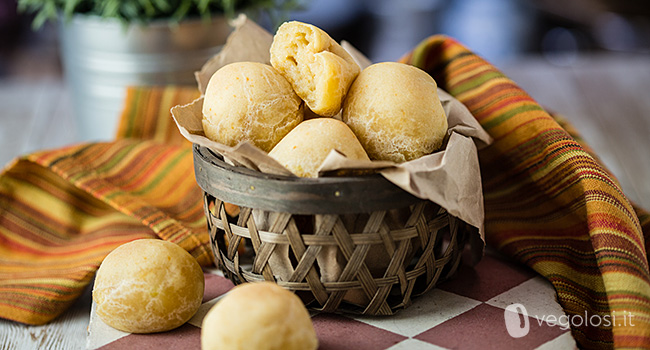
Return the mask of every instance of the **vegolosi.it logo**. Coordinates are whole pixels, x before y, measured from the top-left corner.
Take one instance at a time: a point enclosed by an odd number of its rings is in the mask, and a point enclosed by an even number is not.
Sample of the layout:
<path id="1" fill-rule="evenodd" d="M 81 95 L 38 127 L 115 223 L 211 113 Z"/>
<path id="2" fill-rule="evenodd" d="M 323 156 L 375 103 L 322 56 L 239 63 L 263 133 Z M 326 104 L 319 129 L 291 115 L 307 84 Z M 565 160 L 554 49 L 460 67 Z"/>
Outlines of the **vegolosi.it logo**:
<path id="1" fill-rule="evenodd" d="M 514 338 L 520 338 L 526 336 L 530 330 L 530 326 L 528 314 L 526 308 L 521 304 L 515 303 L 517 304 L 512 304 L 506 307 L 504 314 L 505 324 L 509 335 Z"/>
<path id="2" fill-rule="evenodd" d="M 530 331 L 531 326 L 530 321 L 532 319 L 540 326 L 545 323 L 550 326 L 557 326 L 567 331 L 570 327 L 588 327 L 635 326 L 633 318 L 635 315 L 630 312 L 625 312 L 614 315 L 604 315 L 596 314 L 588 315 L 586 311 L 584 315 L 580 314 L 555 316 L 556 315 L 534 315 L 530 318 L 527 310 L 524 305 L 517 303 L 506 306 L 504 313 L 505 324 L 509 335 L 514 338 L 520 338 L 526 336 Z"/>

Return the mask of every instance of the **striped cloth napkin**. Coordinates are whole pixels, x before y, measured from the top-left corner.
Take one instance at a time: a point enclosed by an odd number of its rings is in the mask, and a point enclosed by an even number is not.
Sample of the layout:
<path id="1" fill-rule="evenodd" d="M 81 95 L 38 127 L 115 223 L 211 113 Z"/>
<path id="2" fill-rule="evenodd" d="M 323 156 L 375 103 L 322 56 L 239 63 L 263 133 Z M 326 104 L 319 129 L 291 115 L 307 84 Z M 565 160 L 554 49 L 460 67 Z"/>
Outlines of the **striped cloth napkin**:
<path id="1" fill-rule="evenodd" d="M 560 302 L 568 315 L 631 317 L 635 323 L 596 327 L 574 324 L 571 332 L 582 348 L 650 348 L 650 277 L 644 234 L 650 234 L 650 215 L 634 206 L 626 199 L 617 183 L 568 125 L 551 116 L 514 83 L 492 66 L 452 39 L 435 35 L 422 43 L 402 59 L 431 73 L 440 86 L 465 104 L 494 140 L 493 144 L 480 152 L 486 214 L 485 230 L 488 243 L 534 269 L 554 285 Z M 30 324 L 44 324 L 64 311 L 91 281 L 103 257 L 118 245 L 137 238 L 158 237 L 177 243 L 189 251 L 204 265 L 211 264 L 201 193 L 194 181 L 191 148 L 178 134 L 169 114 L 169 107 L 191 101 L 199 94 L 191 88 L 130 88 L 117 140 L 110 143 L 83 144 L 28 155 L 17 160 L 0 177 L 0 317 Z"/>
<path id="2" fill-rule="evenodd" d="M 441 36 L 434 36 L 424 41 L 402 60 L 421 68 L 433 76 L 442 88 L 464 103 L 494 140 L 490 147 L 479 152 L 485 203 L 485 230 L 488 243 L 532 268 L 550 281 L 556 289 L 560 303 L 569 317 L 576 315 L 612 320 L 615 315 L 621 322 L 603 322 L 601 328 L 572 322 L 572 334 L 582 348 L 650 348 L 650 279 L 647 252 L 650 229 L 650 215 L 629 203 L 616 181 L 582 143 L 571 135 L 526 93 L 494 67 L 452 39 Z M 626 318 L 634 322 L 622 322 Z"/>
<path id="3" fill-rule="evenodd" d="M 28 324 L 37 325 L 47 323 L 66 310 L 93 280 L 94 274 L 104 257 L 117 246 L 135 239 L 157 237 L 174 242 L 191 252 L 202 265 L 212 263 L 202 203 L 202 193 L 195 182 L 191 147 L 178 132 L 168 110 L 175 105 L 189 102 L 200 95 L 196 89 L 167 88 L 129 89 L 124 113 L 119 126 L 117 140 L 109 143 L 87 143 L 27 155 L 14 161 L 0 176 L 0 317 Z"/>

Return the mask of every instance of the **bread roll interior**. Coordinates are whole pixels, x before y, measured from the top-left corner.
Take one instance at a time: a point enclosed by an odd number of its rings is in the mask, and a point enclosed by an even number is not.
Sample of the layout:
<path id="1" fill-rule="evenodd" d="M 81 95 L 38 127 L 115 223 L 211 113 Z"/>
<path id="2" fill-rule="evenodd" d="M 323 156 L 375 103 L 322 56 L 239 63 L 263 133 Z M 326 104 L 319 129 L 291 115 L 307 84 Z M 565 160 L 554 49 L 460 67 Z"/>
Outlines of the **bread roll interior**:
<path id="1" fill-rule="evenodd" d="M 271 63 L 291 84 L 296 92 L 306 103 L 313 112 L 322 116 L 334 116 L 340 111 L 342 102 L 352 82 L 361 70 L 352 57 L 335 41 L 324 31 L 315 26 L 297 21 L 283 23 L 276 33 L 270 51 Z"/>

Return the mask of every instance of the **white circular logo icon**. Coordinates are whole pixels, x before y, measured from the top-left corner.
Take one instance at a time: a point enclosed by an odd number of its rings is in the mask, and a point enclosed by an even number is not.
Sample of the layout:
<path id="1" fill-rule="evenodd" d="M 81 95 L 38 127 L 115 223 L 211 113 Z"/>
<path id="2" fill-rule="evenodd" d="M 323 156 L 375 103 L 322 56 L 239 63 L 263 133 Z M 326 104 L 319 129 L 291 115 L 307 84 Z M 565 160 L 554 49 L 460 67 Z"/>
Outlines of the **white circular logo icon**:
<path id="1" fill-rule="evenodd" d="M 529 332 L 530 328 L 530 324 L 528 314 L 526 308 L 521 304 L 515 303 L 517 304 L 512 304 L 506 307 L 504 314 L 505 325 L 509 335 L 514 338 L 520 338 L 526 336 Z"/>

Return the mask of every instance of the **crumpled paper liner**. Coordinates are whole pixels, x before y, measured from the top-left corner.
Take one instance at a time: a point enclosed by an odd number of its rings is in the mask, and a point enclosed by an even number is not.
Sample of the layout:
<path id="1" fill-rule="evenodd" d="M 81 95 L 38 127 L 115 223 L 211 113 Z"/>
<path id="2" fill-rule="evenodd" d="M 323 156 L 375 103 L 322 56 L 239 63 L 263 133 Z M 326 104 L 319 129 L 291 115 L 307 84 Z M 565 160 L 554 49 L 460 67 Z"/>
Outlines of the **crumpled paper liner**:
<path id="1" fill-rule="evenodd" d="M 438 93 L 448 119 L 449 131 L 441 150 L 415 160 L 399 164 L 386 161 L 358 161 L 348 159 L 338 152 L 332 151 L 321 166 L 319 176 L 378 172 L 388 180 L 416 197 L 429 200 L 439 205 L 455 216 L 477 229 L 478 234 L 473 239 L 474 262 L 479 260 L 483 250 L 484 242 L 483 222 L 484 218 L 483 197 L 477 149 L 490 145 L 491 139 L 464 105 L 440 88 Z M 171 112 L 181 134 L 191 142 L 208 148 L 220 154 L 232 164 L 271 174 L 294 176 L 289 171 L 263 151 L 249 143 L 245 142 L 233 147 L 217 143 L 206 138 L 201 124 L 203 96 L 189 104 L 173 107 Z M 273 39 L 272 35 L 242 15 L 231 23 L 234 29 L 221 52 L 211 59 L 195 74 L 200 92 L 204 93 L 210 78 L 218 69 L 229 63 L 244 61 L 259 62 L 269 64 L 269 49 Z M 323 279 L 336 281 L 342 267 L 330 256 L 336 256 L 335 252 L 323 251 L 319 259 Z M 347 42 L 342 42 L 342 46 L 351 54 L 362 69 L 372 63 Z M 294 269 L 290 266 L 280 266 L 283 259 L 275 259 L 273 270 L 290 272 Z M 329 258 L 330 264 L 321 264 Z M 284 279 L 283 272 L 277 278 Z"/>

